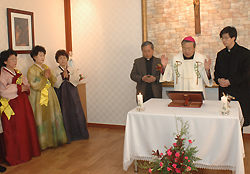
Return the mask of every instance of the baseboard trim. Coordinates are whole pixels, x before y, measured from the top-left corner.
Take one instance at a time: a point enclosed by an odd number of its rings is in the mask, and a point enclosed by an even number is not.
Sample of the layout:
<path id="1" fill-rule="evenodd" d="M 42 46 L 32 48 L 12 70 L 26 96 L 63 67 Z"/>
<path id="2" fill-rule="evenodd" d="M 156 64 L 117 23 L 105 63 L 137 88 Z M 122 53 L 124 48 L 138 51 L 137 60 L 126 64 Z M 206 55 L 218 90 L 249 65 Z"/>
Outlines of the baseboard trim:
<path id="1" fill-rule="evenodd" d="M 250 139 L 250 134 L 246 133 L 243 133 L 243 138 L 248 139 Z"/>
<path id="2" fill-rule="evenodd" d="M 125 125 L 120 125 L 106 124 L 92 123 L 88 123 L 88 127 L 93 127 L 104 128 L 119 129 L 125 130 Z"/>

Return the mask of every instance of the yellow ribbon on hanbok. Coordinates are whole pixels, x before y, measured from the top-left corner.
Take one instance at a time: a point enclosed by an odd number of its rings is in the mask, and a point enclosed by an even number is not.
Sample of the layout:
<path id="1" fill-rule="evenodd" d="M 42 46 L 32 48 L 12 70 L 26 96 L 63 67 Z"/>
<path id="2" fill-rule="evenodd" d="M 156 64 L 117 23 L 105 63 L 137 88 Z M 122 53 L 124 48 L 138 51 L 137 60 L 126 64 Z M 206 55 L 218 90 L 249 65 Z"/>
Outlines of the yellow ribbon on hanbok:
<path id="1" fill-rule="evenodd" d="M 47 106 L 49 98 L 48 97 L 48 89 L 51 85 L 50 81 L 47 79 L 47 82 L 44 88 L 43 89 L 42 91 L 41 89 L 41 94 L 40 103 L 38 104 L 43 105 Z"/>
<path id="2" fill-rule="evenodd" d="M 9 121 L 11 117 L 13 115 L 15 115 L 15 114 L 10 105 L 9 104 L 9 99 L 8 99 L 1 97 L 0 101 L 2 105 L 1 105 L 0 109 L 1 115 L 3 111 L 4 112 L 8 119 Z"/>
<path id="3" fill-rule="evenodd" d="M 22 79 L 23 75 L 22 75 L 16 80 L 16 84 L 17 84 L 21 85 L 22 83 Z M 20 74 L 22 73 L 18 70 L 16 69 L 15 69 L 19 75 Z"/>

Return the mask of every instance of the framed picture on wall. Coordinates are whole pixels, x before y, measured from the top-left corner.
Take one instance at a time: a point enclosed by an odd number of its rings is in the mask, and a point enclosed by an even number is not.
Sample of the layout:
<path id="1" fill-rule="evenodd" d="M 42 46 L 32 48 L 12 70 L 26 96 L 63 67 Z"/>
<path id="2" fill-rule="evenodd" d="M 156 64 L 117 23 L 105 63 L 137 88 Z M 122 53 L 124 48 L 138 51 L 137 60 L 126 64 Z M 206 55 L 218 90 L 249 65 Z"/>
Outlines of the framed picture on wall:
<path id="1" fill-rule="evenodd" d="M 9 48 L 14 50 L 15 51 L 19 54 L 29 54 L 31 51 L 34 45 L 34 27 L 33 12 L 24 11 L 20 10 L 7 8 L 7 14 L 8 30 L 9 44 Z"/>

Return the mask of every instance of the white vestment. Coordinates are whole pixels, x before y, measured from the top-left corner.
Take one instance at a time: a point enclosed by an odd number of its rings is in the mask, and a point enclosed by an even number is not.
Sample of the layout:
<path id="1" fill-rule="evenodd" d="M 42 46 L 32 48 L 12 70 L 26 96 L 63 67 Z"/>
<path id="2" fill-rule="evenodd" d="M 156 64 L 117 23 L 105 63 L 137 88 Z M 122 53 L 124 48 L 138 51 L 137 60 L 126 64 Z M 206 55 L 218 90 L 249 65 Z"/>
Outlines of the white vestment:
<path id="1" fill-rule="evenodd" d="M 204 65 L 206 57 L 203 55 L 199 53 L 195 53 L 193 59 L 188 60 L 184 60 L 183 53 L 180 53 L 171 59 L 170 63 L 166 66 L 164 73 L 160 78 L 160 82 L 169 81 L 173 81 L 174 79 L 174 90 L 177 91 L 203 91 L 204 97 L 205 95 L 205 84 L 211 87 L 213 84 L 213 79 L 214 77 L 212 65 L 210 68 L 210 72 L 211 76 L 210 81 L 208 78 L 205 69 Z"/>

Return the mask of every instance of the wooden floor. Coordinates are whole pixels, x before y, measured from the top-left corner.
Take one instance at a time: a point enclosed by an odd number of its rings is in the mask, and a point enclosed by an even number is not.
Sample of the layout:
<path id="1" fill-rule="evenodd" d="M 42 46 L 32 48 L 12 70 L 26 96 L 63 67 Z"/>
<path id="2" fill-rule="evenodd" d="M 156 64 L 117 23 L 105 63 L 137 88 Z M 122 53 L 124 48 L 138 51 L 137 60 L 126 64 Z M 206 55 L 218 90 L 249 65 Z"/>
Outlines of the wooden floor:
<path id="1" fill-rule="evenodd" d="M 134 173 L 134 165 L 131 165 L 127 171 L 123 171 L 123 152 L 124 130 L 116 129 L 99 128 L 89 127 L 90 139 L 74 142 L 65 145 L 60 147 L 47 149 L 43 151 L 40 157 L 33 158 L 31 161 L 15 166 L 7 166 L 7 170 L 4 174 L 130 174 Z M 250 174 L 250 139 L 245 139 L 244 143 L 246 155 L 245 162 L 245 166 L 246 174 Z M 200 170 L 198 171 L 193 173 L 208 174 L 231 174 L 231 172 L 229 171 Z M 139 169 L 138 174 L 148 174 L 148 171 L 146 170 Z M 5 164 L 1 164 L 5 166 Z"/>

